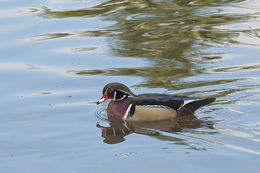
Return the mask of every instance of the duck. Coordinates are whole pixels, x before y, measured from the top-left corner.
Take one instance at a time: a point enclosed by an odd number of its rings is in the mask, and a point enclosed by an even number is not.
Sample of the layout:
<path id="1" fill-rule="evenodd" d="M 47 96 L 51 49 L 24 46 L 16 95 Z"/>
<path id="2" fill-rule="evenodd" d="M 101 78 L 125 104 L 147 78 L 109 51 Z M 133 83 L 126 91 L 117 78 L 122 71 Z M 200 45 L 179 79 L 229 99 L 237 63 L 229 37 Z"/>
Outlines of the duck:
<path id="1" fill-rule="evenodd" d="M 117 82 L 111 82 L 104 86 L 102 93 L 102 98 L 97 102 L 97 106 L 98 105 L 110 99 L 107 109 L 108 115 L 126 121 L 157 121 L 170 119 L 174 119 L 184 117 L 190 115 L 194 115 L 194 112 L 201 107 L 209 104 L 215 101 L 217 99 L 212 97 L 203 99 L 192 97 L 186 97 L 168 94 L 152 93 L 148 93 L 136 95 L 125 85 L 121 83 Z"/>

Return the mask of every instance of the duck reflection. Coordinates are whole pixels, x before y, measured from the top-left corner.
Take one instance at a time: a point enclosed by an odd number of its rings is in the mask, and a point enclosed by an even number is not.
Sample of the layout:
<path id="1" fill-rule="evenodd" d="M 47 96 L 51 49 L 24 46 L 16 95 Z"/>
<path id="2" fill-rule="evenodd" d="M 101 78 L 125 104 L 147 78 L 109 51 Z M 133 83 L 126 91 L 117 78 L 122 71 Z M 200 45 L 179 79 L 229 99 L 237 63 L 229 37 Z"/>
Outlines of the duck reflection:
<path id="1" fill-rule="evenodd" d="M 172 141 L 178 144 L 187 145 L 182 138 L 173 137 L 172 134 L 179 132 L 189 131 L 195 129 L 202 128 L 202 127 L 210 129 L 214 129 L 214 123 L 210 121 L 204 121 L 197 118 L 193 115 L 190 115 L 185 117 L 176 119 L 172 119 L 157 121 L 142 121 L 144 122 L 136 121 L 126 121 L 116 118 L 112 116 L 108 116 L 109 126 L 103 126 L 97 123 L 97 127 L 101 129 L 102 133 L 102 137 L 104 138 L 104 142 L 108 144 L 114 144 L 119 143 L 125 141 L 125 136 L 129 135 L 133 133 L 151 136 L 160 140 Z M 216 132 L 207 132 L 204 130 L 199 133 L 205 133 L 210 134 Z M 168 132 L 170 135 L 164 135 L 166 134 L 162 132 Z"/>

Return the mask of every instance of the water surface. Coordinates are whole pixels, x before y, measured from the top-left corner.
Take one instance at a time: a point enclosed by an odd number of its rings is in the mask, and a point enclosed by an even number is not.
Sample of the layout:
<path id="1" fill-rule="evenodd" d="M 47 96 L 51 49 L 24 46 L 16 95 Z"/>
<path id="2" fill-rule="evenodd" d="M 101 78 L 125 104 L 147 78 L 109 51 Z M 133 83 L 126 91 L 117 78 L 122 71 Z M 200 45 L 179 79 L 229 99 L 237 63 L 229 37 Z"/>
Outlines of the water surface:
<path id="1" fill-rule="evenodd" d="M 58 0 L 26 1 L 0 0 L 0 34 L 1 42 L 0 51 L 1 107 L 0 122 L 0 171 L 13 173 L 80 172 L 186 172 L 219 172 L 228 170 L 232 172 L 260 172 L 260 120 L 259 116 L 260 96 L 260 3 L 256 0 L 176 0 L 172 1 L 154 0 L 109 0 Z M 96 112 L 106 106 L 99 107 L 93 103 L 100 98 L 103 85 L 113 81 L 118 81 L 127 85 L 136 93 L 156 92 L 199 97 L 217 97 L 216 102 L 197 111 L 195 116 L 199 119 L 181 123 L 169 122 L 150 124 L 145 123 L 127 124 L 131 131 L 120 134 L 114 138 L 112 129 L 112 138 L 104 138 L 101 127 L 113 128 L 126 131 L 124 124 L 109 122 L 97 116 Z"/>

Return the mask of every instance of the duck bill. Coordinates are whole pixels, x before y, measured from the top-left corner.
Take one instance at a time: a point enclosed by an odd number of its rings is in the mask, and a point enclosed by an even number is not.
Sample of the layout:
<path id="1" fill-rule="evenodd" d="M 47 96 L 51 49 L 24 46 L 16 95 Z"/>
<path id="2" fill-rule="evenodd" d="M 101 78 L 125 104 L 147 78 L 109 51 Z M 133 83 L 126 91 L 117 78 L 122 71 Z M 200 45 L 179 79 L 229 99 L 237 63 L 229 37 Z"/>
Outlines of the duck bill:
<path id="1" fill-rule="evenodd" d="M 97 104 L 103 103 L 104 102 L 108 99 L 107 94 L 107 92 L 105 92 L 102 98 L 98 101 L 97 100 Z"/>

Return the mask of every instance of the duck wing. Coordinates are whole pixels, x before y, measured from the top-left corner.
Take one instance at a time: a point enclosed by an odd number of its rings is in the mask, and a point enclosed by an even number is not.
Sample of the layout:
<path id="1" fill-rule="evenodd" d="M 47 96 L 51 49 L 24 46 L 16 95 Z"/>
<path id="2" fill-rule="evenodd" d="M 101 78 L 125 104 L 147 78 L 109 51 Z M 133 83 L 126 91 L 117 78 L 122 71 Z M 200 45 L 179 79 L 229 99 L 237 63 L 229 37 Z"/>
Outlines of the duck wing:
<path id="1" fill-rule="evenodd" d="M 181 107 L 187 103 L 185 102 L 191 102 L 197 100 L 198 100 L 198 98 L 188 97 L 183 97 L 174 95 L 162 94 L 152 93 L 150 94 L 145 94 L 137 95 L 134 100 L 133 104 L 136 105 L 151 105 L 162 106 L 166 106 L 176 111 Z"/>

